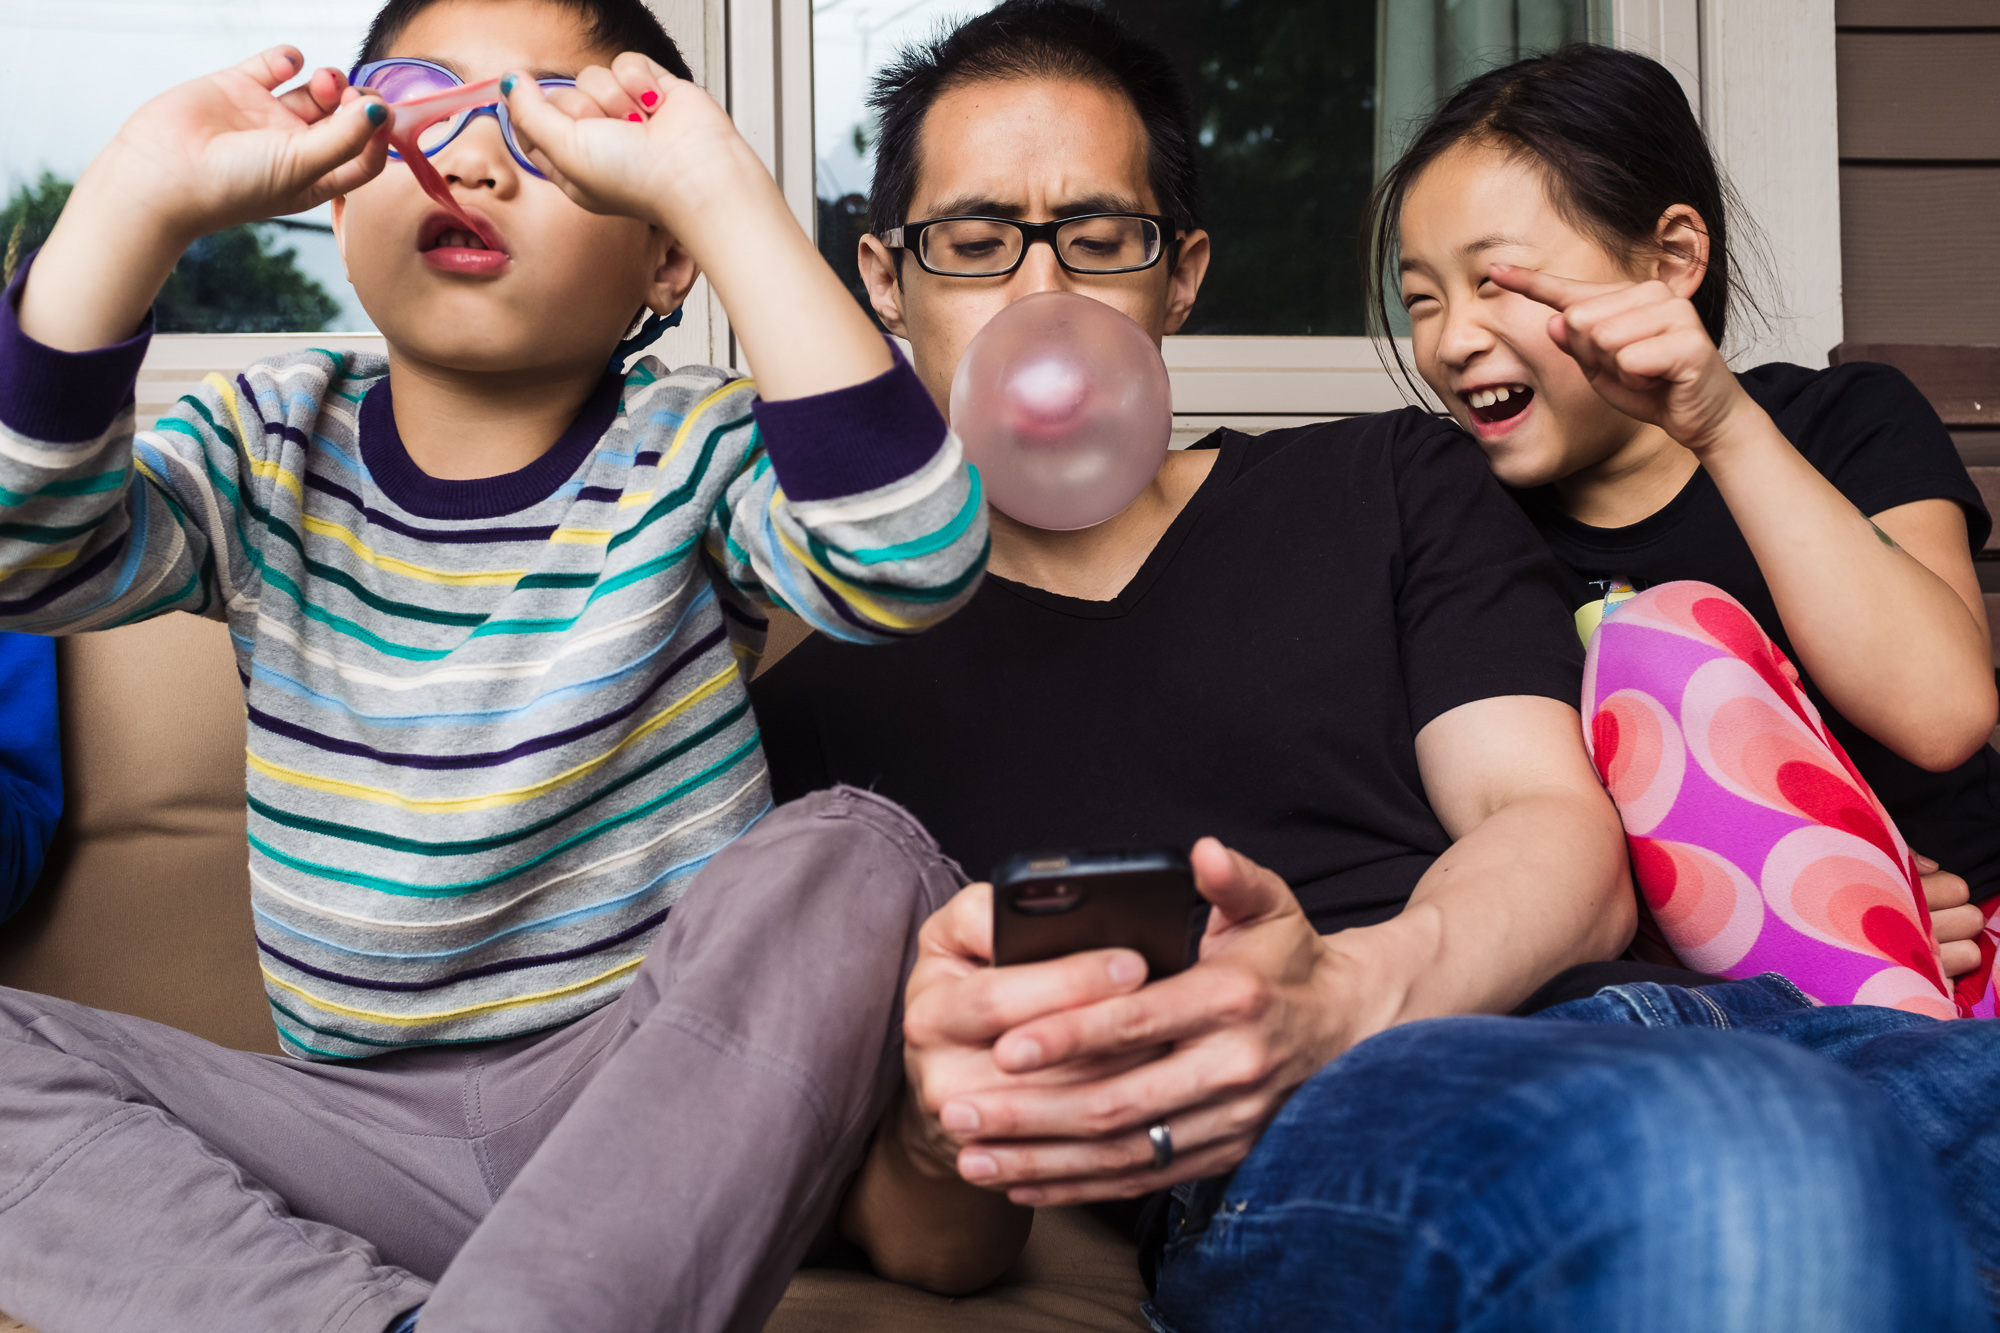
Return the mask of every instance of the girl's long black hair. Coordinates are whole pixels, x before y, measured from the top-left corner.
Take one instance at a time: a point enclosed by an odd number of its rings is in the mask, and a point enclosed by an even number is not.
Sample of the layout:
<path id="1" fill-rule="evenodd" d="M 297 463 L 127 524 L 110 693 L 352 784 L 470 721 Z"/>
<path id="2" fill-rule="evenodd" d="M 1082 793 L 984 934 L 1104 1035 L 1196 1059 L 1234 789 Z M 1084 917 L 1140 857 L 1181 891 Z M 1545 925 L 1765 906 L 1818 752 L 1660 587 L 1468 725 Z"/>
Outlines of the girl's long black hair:
<path id="1" fill-rule="evenodd" d="M 1391 336 L 1388 284 L 1395 275 L 1400 211 L 1409 189 L 1432 161 L 1461 144 L 1487 144 L 1533 163 L 1546 178 L 1551 202 L 1567 221 L 1623 259 L 1633 260 L 1655 246 L 1658 224 L 1670 206 L 1687 205 L 1699 213 L 1710 239 L 1706 273 L 1692 300 L 1712 341 L 1721 346 L 1733 303 L 1749 303 L 1729 248 L 1731 206 L 1738 202 L 1717 167 L 1710 145 L 1678 81 L 1663 65 L 1642 55 L 1597 45 L 1573 44 L 1545 56 L 1528 58 L 1478 76 L 1461 87 L 1432 115 L 1370 194 L 1362 229 L 1371 331 L 1406 381 L 1415 382 Z"/>

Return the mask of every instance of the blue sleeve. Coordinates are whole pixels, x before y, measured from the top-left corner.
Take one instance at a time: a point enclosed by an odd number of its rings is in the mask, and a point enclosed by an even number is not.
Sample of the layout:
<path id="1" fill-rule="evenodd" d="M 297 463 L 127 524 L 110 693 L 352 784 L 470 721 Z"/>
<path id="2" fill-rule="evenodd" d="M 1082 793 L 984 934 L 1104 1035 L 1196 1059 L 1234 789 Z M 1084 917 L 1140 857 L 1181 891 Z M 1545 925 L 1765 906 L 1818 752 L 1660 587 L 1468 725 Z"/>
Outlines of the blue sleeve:
<path id="1" fill-rule="evenodd" d="M 23 907 L 38 878 L 62 808 L 63 799 L 58 738 L 55 643 L 39 635 L 0 633 L 0 922 Z"/>

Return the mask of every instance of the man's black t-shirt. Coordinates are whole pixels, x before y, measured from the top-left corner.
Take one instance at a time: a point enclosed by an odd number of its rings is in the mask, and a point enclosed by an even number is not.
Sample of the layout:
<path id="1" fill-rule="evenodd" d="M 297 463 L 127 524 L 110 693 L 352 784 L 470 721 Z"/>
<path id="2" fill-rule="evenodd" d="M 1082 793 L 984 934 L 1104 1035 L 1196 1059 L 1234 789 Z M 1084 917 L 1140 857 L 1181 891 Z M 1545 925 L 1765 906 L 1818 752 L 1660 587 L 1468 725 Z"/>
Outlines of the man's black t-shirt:
<path id="1" fill-rule="evenodd" d="M 1769 364 L 1738 376 L 1744 387 L 1806 458 L 1867 516 L 1913 501 L 1941 498 L 1956 501 L 1965 509 L 1973 551 L 1982 548 L 1992 523 L 1940 419 L 1910 382 L 1891 367 L 1856 362 L 1820 372 L 1788 364 Z M 1789 657 L 1797 658 L 1751 552 L 1708 473 L 1698 470 L 1674 500 L 1641 522 L 1617 529 L 1589 527 L 1561 513 L 1548 488 L 1515 493 L 1565 569 L 1570 604 L 1588 623 L 1612 583 L 1623 580 L 1638 590 L 1674 580 L 1701 580 L 1723 589 L 1742 603 Z M 1832 731 L 1888 808 L 1911 847 L 1967 879 L 1977 899 L 2000 893 L 2000 756 L 1989 745 L 1949 773 L 1929 773 L 1902 759 L 1834 711 L 1808 678 L 1805 687 Z"/>
<path id="2" fill-rule="evenodd" d="M 751 688 L 779 800 L 840 781 L 875 789 L 907 806 L 975 878 L 1014 852 L 1160 844 L 1184 847 L 1210 833 L 1281 874 L 1322 932 L 1392 917 L 1449 840 L 1426 802 L 1413 748 L 1416 732 L 1444 711 L 1485 697 L 1534 694 L 1576 704 L 1582 655 L 1547 548 L 1492 479 L 1477 446 L 1419 411 L 1407 411 L 1248 436 L 1223 431 L 1203 442 L 1220 450 L 1210 474 L 1121 594 L 1110 602 L 1081 601 L 990 576 L 969 606 L 923 635 L 886 646 L 854 646 L 816 637 L 794 651 Z"/>

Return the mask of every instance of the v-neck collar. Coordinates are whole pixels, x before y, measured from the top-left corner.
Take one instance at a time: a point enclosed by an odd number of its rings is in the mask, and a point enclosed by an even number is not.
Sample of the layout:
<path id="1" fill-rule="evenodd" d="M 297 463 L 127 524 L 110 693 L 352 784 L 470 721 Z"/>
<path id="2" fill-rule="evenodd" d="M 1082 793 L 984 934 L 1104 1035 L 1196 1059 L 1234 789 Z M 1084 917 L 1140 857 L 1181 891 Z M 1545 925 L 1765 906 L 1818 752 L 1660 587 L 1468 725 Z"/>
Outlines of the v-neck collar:
<path id="1" fill-rule="evenodd" d="M 1218 455 L 1210 471 L 1156 543 L 1146 559 L 1117 595 L 1108 600 L 1082 599 L 1050 591 L 988 573 L 986 582 L 1022 599 L 1064 615 L 1082 619 L 1116 619 L 1132 612 L 1167 568 L 1204 511 L 1213 504 L 1214 498 L 1231 483 L 1241 463 L 1246 437 L 1225 429 L 1189 448 L 1216 447 Z M 1220 436 L 1214 447 L 1207 442 Z"/>

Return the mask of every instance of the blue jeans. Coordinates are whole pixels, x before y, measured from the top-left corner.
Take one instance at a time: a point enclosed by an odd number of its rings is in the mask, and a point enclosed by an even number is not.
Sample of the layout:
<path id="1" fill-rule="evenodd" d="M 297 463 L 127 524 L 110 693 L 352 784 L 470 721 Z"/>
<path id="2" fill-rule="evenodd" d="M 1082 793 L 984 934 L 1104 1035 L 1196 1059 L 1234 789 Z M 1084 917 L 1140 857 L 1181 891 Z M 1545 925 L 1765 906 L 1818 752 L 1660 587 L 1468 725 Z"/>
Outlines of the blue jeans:
<path id="1" fill-rule="evenodd" d="M 1234 1176 L 1178 1188 L 1150 1318 L 1163 1333 L 1227 1330 L 1532 1330 L 1874 1333 L 1992 1330 L 1979 1270 L 1991 1281 L 2000 1187 L 2000 1022 L 1942 1023 L 1875 1008 L 1813 1009 L 1781 978 L 1760 978 L 1691 990 L 1647 984 L 1618 986 L 1531 1018 L 1460 1017 L 1407 1025 L 1357 1045 L 1296 1092 Z"/>

